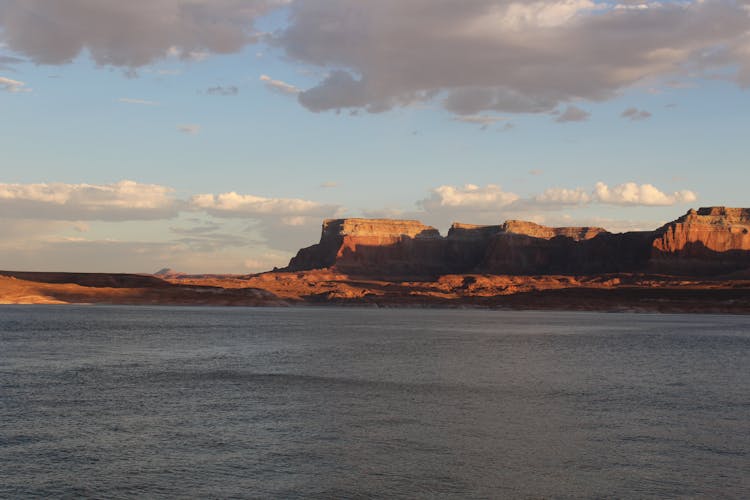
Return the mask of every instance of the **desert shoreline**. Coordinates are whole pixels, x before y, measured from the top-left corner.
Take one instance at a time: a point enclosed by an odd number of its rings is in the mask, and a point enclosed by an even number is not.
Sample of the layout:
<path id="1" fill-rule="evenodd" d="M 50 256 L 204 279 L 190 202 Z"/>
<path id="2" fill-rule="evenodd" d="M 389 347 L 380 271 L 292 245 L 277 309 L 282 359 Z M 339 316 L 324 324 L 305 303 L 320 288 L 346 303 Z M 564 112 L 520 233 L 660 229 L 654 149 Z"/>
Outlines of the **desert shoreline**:
<path id="1" fill-rule="evenodd" d="M 183 276 L 165 279 L 150 275 L 114 274 L 38 273 L 2 271 L 0 275 L 0 304 L 51 305 L 98 305 L 284 307 L 367 307 L 392 308 L 620 312 L 645 313 L 750 314 L 750 280 L 692 280 L 674 277 L 632 276 L 480 276 L 472 275 L 444 276 L 428 281 L 392 281 L 365 279 L 323 271 L 300 273 L 268 273 L 246 276 Z"/>

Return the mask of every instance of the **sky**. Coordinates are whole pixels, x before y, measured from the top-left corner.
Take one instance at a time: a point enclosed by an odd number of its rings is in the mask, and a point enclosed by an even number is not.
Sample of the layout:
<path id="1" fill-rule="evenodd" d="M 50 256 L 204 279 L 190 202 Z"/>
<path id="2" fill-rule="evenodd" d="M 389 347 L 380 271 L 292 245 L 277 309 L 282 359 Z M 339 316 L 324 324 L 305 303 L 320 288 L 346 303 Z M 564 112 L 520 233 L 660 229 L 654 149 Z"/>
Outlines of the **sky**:
<path id="1" fill-rule="evenodd" d="M 284 266 L 297 249 L 317 242 L 325 218 L 374 217 L 417 219 L 446 232 L 452 222 L 498 224 L 509 218 L 551 225 L 594 225 L 617 231 L 653 229 L 701 205 L 750 206 L 747 132 L 750 126 L 750 0 L 661 1 L 351 0 L 0 0 L 0 269 L 87 272 L 153 272 L 166 267 L 189 273 L 251 273 Z"/>

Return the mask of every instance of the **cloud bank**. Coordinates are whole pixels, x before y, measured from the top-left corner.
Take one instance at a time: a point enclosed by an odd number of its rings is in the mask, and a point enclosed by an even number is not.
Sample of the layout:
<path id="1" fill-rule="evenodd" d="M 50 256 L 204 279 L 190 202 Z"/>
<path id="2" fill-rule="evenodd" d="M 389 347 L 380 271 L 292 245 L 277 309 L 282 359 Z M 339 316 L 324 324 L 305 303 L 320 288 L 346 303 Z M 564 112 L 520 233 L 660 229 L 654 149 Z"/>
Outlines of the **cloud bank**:
<path id="1" fill-rule="evenodd" d="M 179 202 L 172 196 L 172 189 L 164 186 L 137 183 L 133 181 L 124 180 L 116 183 L 103 185 L 54 183 L 26 184 L 0 184 L 0 212 L 4 218 L 40 219 L 51 220 L 93 220 L 110 221 L 166 219 L 178 215 Z"/>
<path id="2" fill-rule="evenodd" d="M 339 207 L 334 205 L 326 205 L 311 201 L 301 199 L 285 198 L 269 198 L 233 192 L 218 194 L 199 194 L 190 198 L 189 206 L 197 210 L 201 210 L 218 217 L 261 217 L 274 216 L 284 218 L 289 221 L 293 221 L 293 216 L 327 216 L 337 211 Z M 296 225 L 292 222 L 286 225 Z"/>
<path id="3" fill-rule="evenodd" d="M 460 115 L 472 115 L 486 111 L 535 113 L 552 111 L 562 104 L 580 100 L 597 101 L 611 98 L 621 90 L 643 80 L 730 67 L 737 69 L 731 75 L 740 85 L 750 85 L 750 19 L 746 2 L 722 0 L 699 0 L 680 2 L 613 2 L 586 0 L 554 0 L 542 1 L 476 0 L 469 2 L 454 0 L 358 0 L 293 1 L 290 26 L 277 35 L 273 41 L 295 60 L 331 71 L 318 85 L 299 94 L 300 103 L 314 112 L 343 108 L 362 108 L 375 112 L 437 98 L 450 111 Z"/>
<path id="4" fill-rule="evenodd" d="M 505 210 L 532 211 L 537 210 L 556 210 L 566 207 L 596 204 L 627 206 L 669 206 L 697 201 L 697 196 L 693 191 L 687 190 L 678 191 L 670 194 L 663 192 L 651 184 L 639 184 L 632 182 L 625 183 L 611 187 L 602 182 L 598 182 L 591 191 L 581 188 L 549 188 L 540 194 L 526 198 L 512 192 L 503 191 L 500 186 L 491 184 L 484 187 L 470 184 L 460 187 L 444 185 L 433 189 L 429 197 L 420 201 L 416 204 L 427 212 L 453 211 L 495 213 Z"/>
<path id="5" fill-rule="evenodd" d="M 253 23 L 259 17 L 286 2 L 279 0 L 160 0 L 138 1 L 106 0 L 0 0 L 0 40 L 11 50 L 41 64 L 62 64 L 70 62 L 86 49 L 96 64 L 134 68 L 146 65 L 169 55 L 196 60 L 198 54 L 224 54 L 236 52 L 259 38 L 253 31 Z"/>
<path id="6" fill-rule="evenodd" d="M 296 96 L 301 104 L 313 112 L 359 107 L 375 113 L 434 99 L 456 116 L 474 116 L 485 112 L 530 113 L 561 111 L 560 121 L 581 121 L 584 117 L 570 103 L 606 100 L 644 79 L 680 83 L 681 76 L 720 75 L 750 88 L 750 9 L 747 1 L 717 0 L 654 1 L 570 0 L 358 0 L 152 0 L 144 3 L 117 0 L 0 0 L 0 42 L 10 51 L 37 64 L 65 64 L 86 51 L 96 64 L 134 69 L 170 56 L 198 62 L 213 54 L 233 53 L 262 39 L 279 49 L 285 58 L 328 73 L 318 84 L 305 90 L 265 75 L 260 78 L 271 90 Z M 260 35 L 253 26 L 261 16 L 285 8 L 290 20 L 271 34 Z"/>

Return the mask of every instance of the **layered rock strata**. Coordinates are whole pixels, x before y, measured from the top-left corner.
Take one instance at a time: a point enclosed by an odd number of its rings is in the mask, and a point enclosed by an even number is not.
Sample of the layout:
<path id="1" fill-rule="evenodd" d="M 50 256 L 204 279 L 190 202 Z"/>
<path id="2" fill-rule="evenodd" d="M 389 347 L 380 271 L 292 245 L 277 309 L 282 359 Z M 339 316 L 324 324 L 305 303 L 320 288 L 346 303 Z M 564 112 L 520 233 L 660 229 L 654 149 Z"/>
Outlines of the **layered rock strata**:
<path id="1" fill-rule="evenodd" d="M 614 234 L 597 227 L 548 227 L 529 222 L 512 220 L 500 225 L 484 226 L 454 223 L 445 238 L 434 228 L 415 221 L 379 219 L 347 219 L 325 220 L 320 243 L 299 251 L 285 270 L 294 271 L 330 268 L 350 274 L 370 276 L 436 276 L 448 274 L 476 273 L 522 275 L 547 274 L 585 274 L 631 272 L 657 272 L 688 275 L 700 275 L 724 273 L 750 268 L 750 209 L 713 207 L 692 210 L 679 219 L 654 231 L 632 232 Z"/>
<path id="2" fill-rule="evenodd" d="M 653 269 L 675 274 L 702 275 L 729 272 L 750 267 L 750 209 L 742 208 L 709 207 L 691 211 L 678 219 L 658 229 L 653 242 L 650 263 Z"/>

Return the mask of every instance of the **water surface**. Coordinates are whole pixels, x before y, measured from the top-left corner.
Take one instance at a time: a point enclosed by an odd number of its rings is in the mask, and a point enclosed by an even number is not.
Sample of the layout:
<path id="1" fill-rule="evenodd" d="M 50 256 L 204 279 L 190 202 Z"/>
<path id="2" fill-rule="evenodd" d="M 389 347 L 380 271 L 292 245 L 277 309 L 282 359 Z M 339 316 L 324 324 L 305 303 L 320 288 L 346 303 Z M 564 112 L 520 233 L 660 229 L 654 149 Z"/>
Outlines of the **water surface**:
<path id="1" fill-rule="evenodd" d="M 282 309 L 46 306 L 5 306 L 0 308 L 0 497 L 284 497 L 357 498 L 380 497 L 532 498 L 599 497 L 663 497 L 748 498 L 750 487 L 750 318 L 738 316 L 329 308 Z"/>

